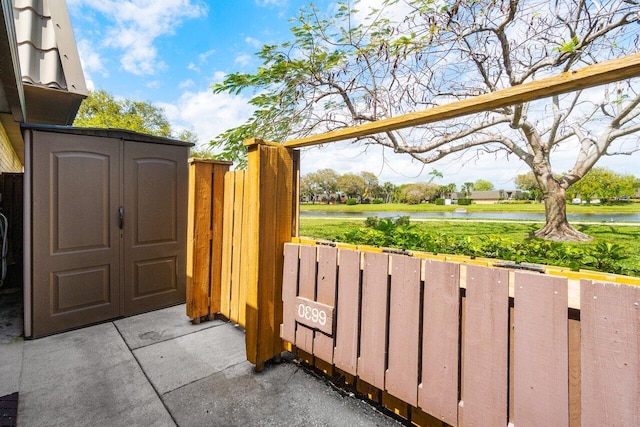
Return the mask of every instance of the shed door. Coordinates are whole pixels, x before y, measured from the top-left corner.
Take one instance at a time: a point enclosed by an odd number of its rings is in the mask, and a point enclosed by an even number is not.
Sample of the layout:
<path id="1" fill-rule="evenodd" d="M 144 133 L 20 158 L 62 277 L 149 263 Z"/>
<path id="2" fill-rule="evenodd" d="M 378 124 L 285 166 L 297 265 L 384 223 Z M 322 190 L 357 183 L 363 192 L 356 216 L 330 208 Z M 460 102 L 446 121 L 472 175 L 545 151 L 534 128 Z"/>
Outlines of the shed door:
<path id="1" fill-rule="evenodd" d="M 186 217 L 188 166 L 186 149 L 171 146 L 134 142 L 125 142 L 124 179 L 126 184 L 124 188 L 124 278 L 124 315 L 130 315 L 181 302 L 185 299 L 186 278 L 184 273 L 186 268 Z"/>
<path id="2" fill-rule="evenodd" d="M 120 144 L 107 143 L 101 138 L 48 133 L 46 144 L 33 143 L 33 194 L 32 198 L 33 232 L 33 315 L 34 335 L 43 335 L 119 316 L 120 286 L 119 256 L 121 243 L 117 214 L 120 186 Z"/>

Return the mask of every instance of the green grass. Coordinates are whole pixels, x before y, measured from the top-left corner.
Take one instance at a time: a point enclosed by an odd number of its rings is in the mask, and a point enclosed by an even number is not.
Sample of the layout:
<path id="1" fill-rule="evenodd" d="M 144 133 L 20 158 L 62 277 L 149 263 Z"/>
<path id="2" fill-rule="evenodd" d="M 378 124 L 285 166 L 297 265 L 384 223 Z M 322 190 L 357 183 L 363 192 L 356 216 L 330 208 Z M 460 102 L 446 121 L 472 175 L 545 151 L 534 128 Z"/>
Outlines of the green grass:
<path id="1" fill-rule="evenodd" d="M 412 205 L 396 203 L 390 203 L 388 204 L 361 204 L 349 206 L 345 204 L 337 204 L 333 205 L 321 204 L 300 204 L 300 210 L 307 212 L 450 212 L 458 208 L 463 208 L 470 212 L 518 212 L 545 213 L 544 204 L 540 203 L 511 203 L 489 204 L 474 204 L 466 206 L 448 205 L 450 206 L 441 206 L 433 204 L 422 204 Z M 640 213 L 640 203 L 631 202 L 612 205 L 579 205 L 567 204 L 567 212 L 572 213 Z"/>
<path id="2" fill-rule="evenodd" d="M 542 224 L 526 223 L 480 222 L 469 221 L 459 222 L 437 221 L 411 223 L 421 232 L 440 233 L 451 236 L 500 236 L 515 241 L 525 240 L 529 234 L 539 228 Z M 604 224 L 578 224 L 574 225 L 577 229 L 595 238 L 592 242 L 582 243 L 564 243 L 573 246 L 594 246 L 599 242 L 606 242 L 616 244 L 625 248 L 625 253 L 629 258 L 621 262 L 629 268 L 637 269 L 640 264 L 640 226 L 620 226 Z M 363 227 L 364 220 L 351 220 L 319 219 L 300 217 L 300 234 L 311 238 L 340 241 L 346 232 Z"/>

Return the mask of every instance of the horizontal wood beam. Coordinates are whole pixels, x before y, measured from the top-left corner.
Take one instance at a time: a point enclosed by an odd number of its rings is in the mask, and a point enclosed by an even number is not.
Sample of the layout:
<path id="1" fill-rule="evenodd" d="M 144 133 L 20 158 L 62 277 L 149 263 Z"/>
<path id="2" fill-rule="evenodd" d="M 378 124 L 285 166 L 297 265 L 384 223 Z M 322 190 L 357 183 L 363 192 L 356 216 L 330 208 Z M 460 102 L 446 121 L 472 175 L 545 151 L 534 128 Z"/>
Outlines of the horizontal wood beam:
<path id="1" fill-rule="evenodd" d="M 634 54 L 621 58 L 592 65 L 579 69 L 485 94 L 420 111 L 321 134 L 288 141 L 283 144 L 289 148 L 298 148 L 338 141 L 406 128 L 455 118 L 471 114 L 579 90 L 640 76 L 640 54 Z"/>

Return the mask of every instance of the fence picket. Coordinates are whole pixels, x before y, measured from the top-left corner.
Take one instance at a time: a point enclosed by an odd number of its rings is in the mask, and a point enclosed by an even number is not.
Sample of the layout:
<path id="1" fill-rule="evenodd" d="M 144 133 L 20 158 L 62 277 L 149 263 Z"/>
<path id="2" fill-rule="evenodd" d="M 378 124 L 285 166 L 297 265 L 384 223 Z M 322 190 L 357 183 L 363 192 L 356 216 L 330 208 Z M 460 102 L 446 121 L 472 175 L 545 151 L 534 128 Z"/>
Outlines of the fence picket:
<path id="1" fill-rule="evenodd" d="M 334 355 L 334 363 L 336 367 L 352 375 L 356 375 L 357 369 L 359 318 L 360 292 L 360 252 L 348 249 L 340 249 L 339 255 L 337 319 Z"/>
<path id="2" fill-rule="evenodd" d="M 421 284 L 420 280 L 421 272 L 421 263 L 420 259 L 404 256 L 391 256 L 391 275 L 389 323 L 388 364 L 385 379 L 385 388 L 389 393 L 413 406 L 417 406 L 418 382 L 419 334 Z"/>
<path id="3" fill-rule="evenodd" d="M 316 292 L 317 262 L 317 252 L 315 246 L 300 246 L 300 267 L 298 292 L 298 296 L 311 300 L 315 300 Z M 302 325 L 298 325 L 296 332 L 296 336 L 295 345 L 302 350 L 311 354 L 313 353 L 313 342 L 314 334 L 312 330 Z"/>
<path id="4" fill-rule="evenodd" d="M 568 362 L 567 279 L 529 273 L 515 272 L 514 364 L 516 368 L 514 372 L 514 403 L 515 413 L 512 421 L 517 425 L 542 425 L 567 426 L 569 421 L 568 390 Z"/>
<path id="5" fill-rule="evenodd" d="M 462 386 L 461 394 L 462 402 L 459 418 L 459 425 L 502 426 L 507 425 L 508 379 L 508 335 L 509 331 L 508 322 L 509 306 L 508 271 L 504 270 L 472 265 L 468 265 L 466 273 L 466 311 L 464 324 Z"/>
<path id="6" fill-rule="evenodd" d="M 601 426 L 605 425 L 628 426 L 640 426 L 640 287 L 581 280 L 581 299 L 582 353 L 581 357 L 582 383 L 581 426 Z"/>
<path id="7" fill-rule="evenodd" d="M 285 244 L 284 253 L 283 284 L 282 299 L 283 297 L 283 322 L 280 331 L 280 337 L 285 340 L 291 343 L 295 343 L 296 324 L 295 320 L 296 300 L 296 294 L 298 279 L 299 255 L 300 246 L 292 244 Z"/>
<path id="8" fill-rule="evenodd" d="M 387 346 L 386 338 L 387 334 L 388 274 L 388 255 L 382 253 L 364 252 L 364 269 L 363 273 L 360 334 L 360 353 L 357 366 L 357 375 L 364 381 L 382 390 L 384 386 L 385 363 Z"/>
<path id="9" fill-rule="evenodd" d="M 335 247 L 321 246 L 318 249 L 317 293 L 316 301 L 323 304 L 333 307 L 335 306 L 336 285 L 337 275 L 336 267 L 337 265 L 337 250 Z M 314 341 L 314 355 L 326 362 L 333 364 L 334 339 L 333 335 L 329 336 L 316 331 Z"/>
<path id="10" fill-rule="evenodd" d="M 418 395 L 419 407 L 424 411 L 452 426 L 456 426 L 458 421 L 459 347 L 460 301 L 460 264 L 431 260 L 427 260 L 424 265 L 425 275 L 423 317 L 422 358 L 422 381 L 419 387 Z"/>

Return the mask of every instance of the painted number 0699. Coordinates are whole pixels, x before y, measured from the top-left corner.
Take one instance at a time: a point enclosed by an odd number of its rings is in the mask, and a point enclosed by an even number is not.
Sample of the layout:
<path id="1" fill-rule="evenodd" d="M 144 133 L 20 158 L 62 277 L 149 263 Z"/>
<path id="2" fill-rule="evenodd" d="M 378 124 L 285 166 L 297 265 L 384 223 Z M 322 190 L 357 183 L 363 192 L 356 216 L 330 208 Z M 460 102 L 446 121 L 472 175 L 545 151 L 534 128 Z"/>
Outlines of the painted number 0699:
<path id="1" fill-rule="evenodd" d="M 327 313 L 324 311 L 316 308 L 312 308 L 311 306 L 300 303 L 298 306 L 298 316 L 305 319 L 310 322 L 319 324 L 323 326 L 327 324 Z"/>

